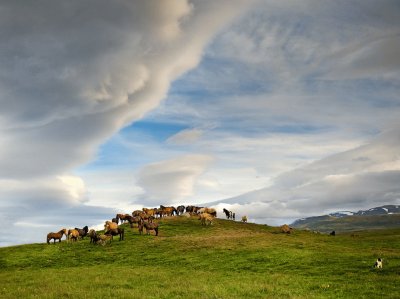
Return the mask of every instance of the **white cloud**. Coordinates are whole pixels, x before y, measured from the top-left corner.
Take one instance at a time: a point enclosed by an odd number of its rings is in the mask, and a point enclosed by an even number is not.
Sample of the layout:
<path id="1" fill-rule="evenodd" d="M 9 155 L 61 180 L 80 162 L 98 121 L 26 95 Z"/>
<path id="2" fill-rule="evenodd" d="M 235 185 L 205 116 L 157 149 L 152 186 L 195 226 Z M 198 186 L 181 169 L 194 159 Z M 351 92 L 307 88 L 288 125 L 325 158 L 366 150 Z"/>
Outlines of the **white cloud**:
<path id="1" fill-rule="evenodd" d="M 203 134 L 203 130 L 197 129 L 187 129 L 181 131 L 174 135 L 168 138 L 167 142 L 175 144 L 180 145 L 190 144 L 196 142 Z"/>
<path id="2" fill-rule="evenodd" d="M 238 205 L 237 209 L 260 202 L 266 205 L 266 209 L 260 209 L 260 213 L 252 217 L 257 217 L 264 211 L 265 222 L 276 216 L 292 218 L 298 217 L 298 215 L 309 216 L 337 209 L 355 209 L 368 208 L 385 204 L 400 204 L 400 188 L 398 184 L 400 177 L 399 157 L 400 140 L 398 131 L 391 131 L 383 134 L 370 143 L 357 148 L 327 157 L 278 176 L 270 187 L 249 193 L 233 198 L 221 201 L 225 203 Z M 275 202 L 277 209 L 270 207 Z M 390 169 L 385 168 L 391 163 Z"/>
<path id="3" fill-rule="evenodd" d="M 173 203 L 191 196 L 194 188 L 200 175 L 205 171 L 212 161 L 212 157 L 204 155 L 188 155 L 173 159 L 150 164 L 144 167 L 138 174 L 137 184 L 142 187 L 145 193 L 140 199 L 148 205 L 155 205 Z"/>

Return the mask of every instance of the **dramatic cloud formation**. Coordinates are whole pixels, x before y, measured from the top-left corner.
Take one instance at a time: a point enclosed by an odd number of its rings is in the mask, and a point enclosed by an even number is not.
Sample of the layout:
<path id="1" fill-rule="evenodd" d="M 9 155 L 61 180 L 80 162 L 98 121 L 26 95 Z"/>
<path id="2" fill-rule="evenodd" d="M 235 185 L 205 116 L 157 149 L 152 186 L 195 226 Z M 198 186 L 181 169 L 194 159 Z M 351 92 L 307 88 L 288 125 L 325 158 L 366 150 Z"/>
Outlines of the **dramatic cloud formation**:
<path id="1" fill-rule="evenodd" d="M 72 186 L 70 181 L 54 179 L 66 175 L 74 169 L 93 158 L 98 146 L 119 130 L 157 106 L 167 93 L 170 82 L 198 64 L 204 47 L 215 33 L 242 10 L 244 3 L 240 1 L 215 3 L 198 1 L 193 3 L 182 0 L 178 1 L 122 1 L 115 3 L 108 1 L 71 1 L 63 4 L 53 1 L 35 1 L 2 3 L 0 9 L 1 41 L 0 101 L 1 109 L 0 122 L 1 126 L 0 177 L 7 186 L 10 179 L 15 181 L 16 193 L 26 192 L 42 194 L 40 201 L 47 201 L 51 205 L 64 203 L 64 197 L 57 194 L 72 194 L 59 191 Z M 36 206 L 36 201 L 21 195 L 26 203 Z M 39 186 L 34 183 L 38 180 L 45 183 Z M 10 200 L 4 195 L 2 202 Z M 43 214 L 53 212 L 46 210 Z"/>
<path id="2" fill-rule="evenodd" d="M 46 232 L 66 226 L 98 225 L 118 212 L 162 204 L 214 203 L 220 210 L 224 205 L 236 210 L 238 216 L 246 215 L 253 221 L 277 224 L 308 215 L 339 209 L 356 209 L 389 203 L 399 203 L 398 177 L 399 165 L 400 60 L 397 54 L 400 49 L 400 8 L 395 0 L 303 1 L 152 1 L 100 1 L 23 1 L 11 1 L 0 4 L 0 106 L 0 222 L 13 228 L 1 236 L 0 246 L 42 240 Z M 29 232 L 25 238 L 15 233 L 22 227 Z"/>

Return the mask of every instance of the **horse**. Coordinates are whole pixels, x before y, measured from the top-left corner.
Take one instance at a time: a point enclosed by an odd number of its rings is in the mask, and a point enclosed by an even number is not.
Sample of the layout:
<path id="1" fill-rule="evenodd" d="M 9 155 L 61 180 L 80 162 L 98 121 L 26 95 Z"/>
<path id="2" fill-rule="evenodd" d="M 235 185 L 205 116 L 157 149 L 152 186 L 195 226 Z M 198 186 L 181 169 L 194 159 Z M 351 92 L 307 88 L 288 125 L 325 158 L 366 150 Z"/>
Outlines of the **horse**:
<path id="1" fill-rule="evenodd" d="M 110 244 L 112 240 L 112 235 L 110 234 L 102 234 L 98 236 L 96 243 L 103 245 L 103 246 L 106 245 L 107 241 Z"/>
<path id="2" fill-rule="evenodd" d="M 153 216 L 154 218 L 157 209 L 153 208 L 149 209 L 150 208 L 144 208 L 141 210 L 149 216 Z"/>
<path id="3" fill-rule="evenodd" d="M 213 208 L 203 207 L 205 208 L 201 208 L 197 211 L 201 214 L 203 213 L 207 213 L 214 217 L 218 216 L 217 215 L 217 213 L 215 209 Z"/>
<path id="4" fill-rule="evenodd" d="M 116 229 L 107 231 L 105 234 L 107 235 L 111 235 L 112 237 L 110 238 L 113 238 L 113 236 L 119 235 L 119 241 L 124 240 L 124 228 L 117 227 L 119 228 Z"/>
<path id="5" fill-rule="evenodd" d="M 291 234 L 292 230 L 293 229 L 286 224 L 285 224 L 281 226 L 281 231 L 282 233 Z"/>
<path id="6" fill-rule="evenodd" d="M 131 215 L 128 214 L 117 214 L 116 217 L 117 222 L 116 223 L 120 222 L 117 220 L 121 220 L 121 224 L 122 223 L 127 220 L 126 218 Z"/>
<path id="7" fill-rule="evenodd" d="M 158 223 L 154 222 L 144 222 L 144 225 L 143 223 L 145 230 L 146 228 L 146 234 L 149 235 L 150 235 L 150 231 L 154 230 L 155 231 L 155 235 L 158 236 Z"/>
<path id="8" fill-rule="evenodd" d="M 61 239 L 64 234 L 67 236 L 67 229 L 63 228 L 65 229 L 62 229 L 58 232 L 57 233 L 51 232 L 48 234 L 47 235 L 47 243 L 50 244 L 51 239 L 53 239 L 55 245 L 56 239 L 60 241 L 58 242 L 61 242 Z"/>
<path id="9" fill-rule="evenodd" d="M 178 206 L 176 209 L 177 215 L 182 215 L 185 211 L 185 207 L 182 205 Z"/>
<path id="10" fill-rule="evenodd" d="M 108 221 L 106 221 L 104 226 L 104 230 L 106 234 L 108 232 L 106 231 L 113 230 L 114 230 L 118 228 L 118 224 L 114 222 Z"/>
<path id="11" fill-rule="evenodd" d="M 91 243 L 95 244 L 98 240 L 98 236 L 95 230 L 93 229 L 91 229 L 88 234 L 88 235 L 90 238 L 90 243 Z"/>
<path id="12" fill-rule="evenodd" d="M 155 235 L 158 236 L 158 227 L 159 227 L 158 223 L 154 222 L 146 222 L 143 220 L 141 220 L 139 224 L 138 229 L 140 234 L 143 234 L 143 228 L 147 229 L 146 230 L 146 234 L 149 235 L 150 235 L 150 231 L 153 230 L 155 231 Z"/>
<path id="13" fill-rule="evenodd" d="M 165 207 L 161 205 L 160 206 L 161 211 L 162 215 L 163 216 L 172 216 L 177 213 L 176 208 L 172 206 L 170 207 Z"/>
<path id="14" fill-rule="evenodd" d="M 199 212 L 203 207 L 194 206 L 192 212 L 192 214 L 198 214 L 201 212 Z"/>
<path id="15" fill-rule="evenodd" d="M 231 212 L 224 208 L 223 211 L 225 214 L 227 219 L 230 219 L 231 217 Z"/>
<path id="16" fill-rule="evenodd" d="M 194 208 L 194 206 L 192 205 L 190 205 L 186 207 L 186 212 L 188 213 L 192 213 Z"/>
<path id="17" fill-rule="evenodd" d="M 143 211 L 139 210 L 136 210 L 132 212 L 132 216 L 135 217 L 140 215 Z"/>
<path id="18" fill-rule="evenodd" d="M 80 236 L 79 231 L 75 229 L 72 229 L 68 231 L 68 240 L 69 240 L 73 241 L 71 240 L 77 241 L 77 240 L 79 237 Z"/>
<path id="19" fill-rule="evenodd" d="M 141 218 L 140 216 L 134 216 L 136 217 L 130 216 L 128 218 L 127 216 L 127 220 L 130 224 L 131 229 L 132 228 L 134 227 L 134 223 L 138 223 L 137 224 L 140 222 Z"/>
<path id="20" fill-rule="evenodd" d="M 79 236 L 83 239 L 85 235 L 86 236 L 88 233 L 88 226 L 83 227 L 82 229 L 76 228 L 74 229 L 77 230 L 79 232 Z"/>
<path id="21" fill-rule="evenodd" d="M 149 216 L 149 215 L 142 211 L 138 216 L 140 219 L 147 220 L 152 217 L 154 218 L 153 216 Z"/>
<path id="22" fill-rule="evenodd" d="M 211 225 L 214 218 L 211 214 L 206 213 L 202 213 L 200 214 L 198 219 L 201 220 L 201 224 L 203 225 L 207 225 L 207 222 L 210 226 Z"/>
<path id="23" fill-rule="evenodd" d="M 105 235 L 109 234 L 113 236 L 118 235 L 120 236 L 120 241 L 124 239 L 124 229 L 119 227 L 118 226 L 116 223 L 108 221 L 107 220 L 104 226 L 104 229 Z"/>

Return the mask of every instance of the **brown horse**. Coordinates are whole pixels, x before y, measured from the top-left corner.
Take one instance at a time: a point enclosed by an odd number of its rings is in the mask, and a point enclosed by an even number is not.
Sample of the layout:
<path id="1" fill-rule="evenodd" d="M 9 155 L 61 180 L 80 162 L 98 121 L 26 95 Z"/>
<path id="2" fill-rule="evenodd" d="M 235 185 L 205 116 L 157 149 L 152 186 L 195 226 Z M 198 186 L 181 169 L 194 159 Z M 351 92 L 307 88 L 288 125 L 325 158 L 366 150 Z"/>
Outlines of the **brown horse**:
<path id="1" fill-rule="evenodd" d="M 175 212 L 176 215 L 177 213 L 176 208 L 172 206 L 170 207 L 165 207 L 161 205 L 160 204 L 161 214 L 163 217 L 166 216 L 173 216 Z"/>
<path id="2" fill-rule="evenodd" d="M 51 231 L 48 235 L 47 233 L 47 243 L 50 244 L 51 239 L 53 239 L 55 245 L 56 239 L 60 241 L 58 242 L 61 242 L 61 239 L 64 234 L 67 236 L 67 228 L 66 230 L 65 228 L 56 233 L 52 232 Z"/>
<path id="3" fill-rule="evenodd" d="M 203 213 L 207 213 L 214 217 L 217 217 L 217 213 L 215 209 L 214 208 L 202 207 L 204 208 L 200 208 L 198 211 L 198 213 L 202 214 Z"/>
<path id="4" fill-rule="evenodd" d="M 103 246 L 107 244 L 111 244 L 112 239 L 112 235 L 108 234 L 101 234 L 97 236 L 97 240 L 96 243 L 101 245 Z"/>
<path id="5" fill-rule="evenodd" d="M 75 229 L 72 229 L 68 231 L 68 235 L 67 237 L 69 241 L 77 241 L 80 236 L 79 231 Z"/>
<path id="6" fill-rule="evenodd" d="M 153 208 L 148 209 L 150 208 L 144 208 L 142 209 L 144 213 L 145 213 L 149 216 L 153 216 L 154 218 L 155 214 L 156 210 L 157 209 Z"/>
<path id="7" fill-rule="evenodd" d="M 124 228 L 117 227 L 119 228 L 116 229 L 107 231 L 105 235 L 111 235 L 111 238 L 113 238 L 113 236 L 119 235 L 119 241 L 124 240 Z"/>
<path id="8" fill-rule="evenodd" d="M 135 217 L 129 215 L 129 217 L 127 217 L 128 222 L 130 223 L 130 227 L 132 228 L 134 227 L 134 223 L 140 224 L 138 223 L 142 220 L 141 219 L 139 216 L 135 216 Z"/>
<path id="9" fill-rule="evenodd" d="M 115 223 L 119 223 L 119 221 L 120 219 L 122 224 L 123 222 L 126 221 L 127 221 L 127 217 L 131 216 L 128 214 L 117 214 L 116 217 L 117 222 Z"/>
<path id="10" fill-rule="evenodd" d="M 207 225 L 207 224 L 211 225 L 213 222 L 214 217 L 210 214 L 206 213 L 202 213 L 200 214 L 198 219 L 201 220 L 201 224 L 203 225 Z"/>
<path id="11" fill-rule="evenodd" d="M 106 221 L 104 226 L 104 230 L 106 234 L 108 232 L 106 231 L 113 230 L 114 230 L 118 228 L 118 224 L 114 222 L 108 221 Z"/>
<path id="12" fill-rule="evenodd" d="M 146 222 L 142 220 L 141 221 L 138 227 L 139 233 L 142 234 L 143 232 L 143 228 L 147 229 L 146 230 L 146 234 L 149 235 L 150 235 L 150 231 L 154 230 L 155 231 L 155 235 L 158 236 L 158 227 L 159 227 L 158 223 L 154 222 Z"/>
<path id="13" fill-rule="evenodd" d="M 88 235 L 90 238 L 90 243 L 91 243 L 95 244 L 98 240 L 98 236 L 95 230 L 93 229 L 91 229 L 88 234 Z"/>
<path id="14" fill-rule="evenodd" d="M 140 215 L 143 211 L 139 210 L 136 210 L 132 212 L 132 216 L 135 217 Z"/>

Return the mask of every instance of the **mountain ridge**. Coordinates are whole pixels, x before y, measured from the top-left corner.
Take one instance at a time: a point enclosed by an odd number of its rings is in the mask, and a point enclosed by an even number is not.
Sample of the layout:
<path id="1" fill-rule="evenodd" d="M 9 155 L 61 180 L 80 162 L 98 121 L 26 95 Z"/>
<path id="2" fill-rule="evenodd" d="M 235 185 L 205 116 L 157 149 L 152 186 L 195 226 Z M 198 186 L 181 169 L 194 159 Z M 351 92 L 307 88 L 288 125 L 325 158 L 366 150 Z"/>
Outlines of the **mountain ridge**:
<path id="1" fill-rule="evenodd" d="M 323 232 L 326 232 L 334 230 L 341 231 L 347 231 L 369 229 L 391 228 L 400 227 L 400 205 L 385 205 L 376 207 L 365 210 L 360 210 L 356 212 L 348 211 L 339 211 L 324 215 L 307 217 L 295 220 L 291 225 L 293 228 L 315 230 Z"/>

